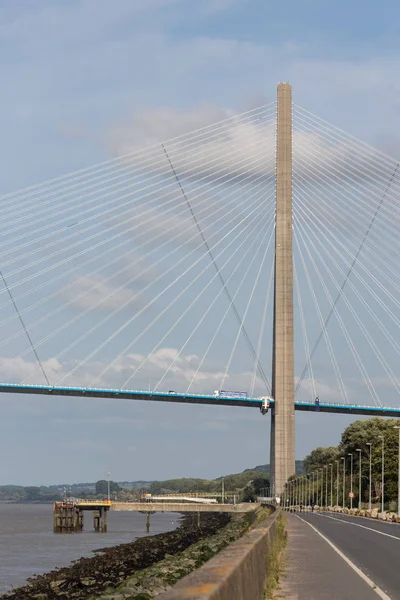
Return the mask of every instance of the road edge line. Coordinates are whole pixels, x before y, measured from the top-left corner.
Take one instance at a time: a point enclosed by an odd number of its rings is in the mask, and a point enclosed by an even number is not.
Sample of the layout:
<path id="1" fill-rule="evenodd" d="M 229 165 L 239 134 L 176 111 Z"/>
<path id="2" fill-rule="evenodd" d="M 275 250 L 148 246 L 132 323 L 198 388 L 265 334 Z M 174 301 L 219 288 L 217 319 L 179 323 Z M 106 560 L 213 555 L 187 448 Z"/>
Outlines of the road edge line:
<path id="1" fill-rule="evenodd" d="M 390 596 L 389 596 L 382 590 L 364 573 L 336 546 L 324 535 L 315 527 L 310 523 L 298 515 L 294 515 L 303 522 L 312 528 L 323 540 L 329 544 L 332 548 L 363 580 L 376 592 L 378 596 L 384 600 L 391 600 Z"/>

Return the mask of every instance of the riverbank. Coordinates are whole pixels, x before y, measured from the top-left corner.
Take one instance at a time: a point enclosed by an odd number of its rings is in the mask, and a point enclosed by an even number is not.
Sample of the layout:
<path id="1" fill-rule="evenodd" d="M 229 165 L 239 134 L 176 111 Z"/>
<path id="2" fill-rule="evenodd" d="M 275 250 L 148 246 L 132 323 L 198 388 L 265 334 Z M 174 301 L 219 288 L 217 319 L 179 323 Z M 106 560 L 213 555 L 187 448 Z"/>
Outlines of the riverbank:
<path id="1" fill-rule="evenodd" d="M 139 539 L 133 542 L 99 550 L 94 557 L 79 559 L 69 566 L 30 579 L 28 584 L 0 596 L 4 600 L 86 600 L 90 598 L 98 598 L 111 590 L 115 590 L 124 585 L 139 573 L 166 559 L 180 554 L 201 540 L 212 537 L 233 522 L 237 523 L 236 535 L 239 536 L 248 527 L 251 517 L 248 515 L 232 519 L 228 514 L 211 514 L 202 514 L 200 527 L 197 526 L 197 515 L 184 516 L 178 529 L 171 532 Z M 197 564 L 192 565 L 188 564 L 173 576 L 166 573 L 166 585 L 172 585 L 175 576 L 184 576 L 189 568 L 197 568 Z M 198 553 L 208 560 L 218 549 L 213 547 L 208 552 L 205 548 Z M 221 548 L 231 542 L 233 533 L 228 531 L 224 542 L 221 538 Z M 178 564 L 183 560 L 178 556 Z M 122 593 L 121 598 L 126 596 Z"/>

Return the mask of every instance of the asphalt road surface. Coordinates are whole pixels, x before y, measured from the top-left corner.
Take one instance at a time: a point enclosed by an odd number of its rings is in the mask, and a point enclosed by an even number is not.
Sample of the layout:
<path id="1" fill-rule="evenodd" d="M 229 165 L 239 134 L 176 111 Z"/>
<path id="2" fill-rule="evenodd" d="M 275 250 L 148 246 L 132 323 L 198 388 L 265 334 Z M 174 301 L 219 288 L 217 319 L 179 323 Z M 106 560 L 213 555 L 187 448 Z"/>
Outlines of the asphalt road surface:
<path id="1" fill-rule="evenodd" d="M 340 550 L 383 591 L 393 600 L 400 599 L 400 524 L 381 522 L 369 519 L 332 513 L 313 513 L 303 512 L 298 515 L 314 526 Z"/>

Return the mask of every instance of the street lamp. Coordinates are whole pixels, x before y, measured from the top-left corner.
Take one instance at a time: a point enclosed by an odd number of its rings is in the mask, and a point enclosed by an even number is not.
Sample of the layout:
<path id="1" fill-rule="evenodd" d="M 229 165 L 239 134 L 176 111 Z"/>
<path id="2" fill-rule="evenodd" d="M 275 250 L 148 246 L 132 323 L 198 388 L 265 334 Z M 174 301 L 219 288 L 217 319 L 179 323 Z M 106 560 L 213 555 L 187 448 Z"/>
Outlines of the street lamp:
<path id="1" fill-rule="evenodd" d="M 369 509 L 371 512 L 372 508 L 372 443 L 366 443 L 367 446 L 369 446 Z"/>
<path id="2" fill-rule="evenodd" d="M 315 471 L 313 471 L 312 474 L 312 501 L 314 504 L 314 481 Z M 400 447 L 400 426 L 399 428 L 399 449 Z M 400 455 L 400 448 L 399 450 L 399 457 Z M 399 474 L 400 472 L 400 465 L 399 467 Z M 399 460 L 399 466 L 400 464 L 400 458 Z M 400 475 L 399 476 L 400 478 Z"/>
<path id="3" fill-rule="evenodd" d="M 325 465 L 326 472 L 325 483 L 325 503 L 326 509 L 328 506 L 328 465 Z"/>
<path id="4" fill-rule="evenodd" d="M 351 466 L 350 485 L 350 493 L 351 491 L 350 500 L 350 509 L 354 508 L 353 507 L 353 495 L 352 497 L 353 491 L 353 455 L 352 453 L 348 453 L 348 454 L 351 458 Z"/>
<path id="5" fill-rule="evenodd" d="M 324 485 L 324 472 L 323 474 L 324 469 L 322 468 L 320 469 L 322 477 L 321 486 L 321 507 L 325 506 L 324 505 L 323 491 Z"/>
<path id="6" fill-rule="evenodd" d="M 336 460 L 337 470 L 337 482 L 336 499 L 336 506 L 339 506 L 339 460 Z"/>
<path id="7" fill-rule="evenodd" d="M 330 492 L 331 500 L 330 505 L 332 509 L 333 505 L 333 463 L 330 463 L 329 465 L 331 468 L 331 473 L 330 488 Z"/>
<path id="8" fill-rule="evenodd" d="M 344 511 L 345 505 L 345 464 L 346 460 L 345 457 L 341 457 L 341 459 L 343 462 L 343 503 L 342 505 Z"/>
<path id="9" fill-rule="evenodd" d="M 360 511 L 361 509 L 361 497 L 362 479 L 361 458 L 361 454 L 362 450 L 360 449 L 356 449 L 356 453 L 357 451 L 359 454 L 359 498 L 358 507 Z"/>
<path id="10" fill-rule="evenodd" d="M 384 435 L 379 435 L 381 436 L 377 436 L 382 440 L 382 462 L 381 481 L 381 511 L 383 514 L 384 510 Z"/>
<path id="11" fill-rule="evenodd" d="M 224 477 L 222 477 L 222 482 L 221 499 L 221 503 L 224 504 Z"/>
<path id="12" fill-rule="evenodd" d="M 399 433 L 398 453 L 398 489 L 397 510 L 399 520 L 400 518 L 400 426 L 395 426 L 394 429 L 397 429 Z"/>
<path id="13" fill-rule="evenodd" d="M 110 472 L 108 472 L 108 501 L 110 504 Z"/>

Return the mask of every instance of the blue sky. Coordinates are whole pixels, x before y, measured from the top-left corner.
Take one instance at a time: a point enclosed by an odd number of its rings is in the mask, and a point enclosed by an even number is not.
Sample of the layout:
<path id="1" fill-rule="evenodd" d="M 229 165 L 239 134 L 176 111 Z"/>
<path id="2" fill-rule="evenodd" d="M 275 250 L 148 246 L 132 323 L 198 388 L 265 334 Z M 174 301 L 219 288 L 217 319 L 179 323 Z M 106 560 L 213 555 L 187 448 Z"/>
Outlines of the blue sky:
<path id="1" fill-rule="evenodd" d="M 145 139 L 147 135 L 172 135 L 188 123 L 193 130 L 205 110 L 218 116 L 228 110 L 241 111 L 274 99 L 277 82 L 291 80 L 295 102 L 356 136 L 395 156 L 399 154 L 400 114 L 399 85 L 396 78 L 400 65 L 398 26 L 400 9 L 396 2 L 333 2 L 309 0 L 269 3 L 264 0 L 121 0 L 27 1 L 3 0 L 0 4 L 0 70 L 2 77 L 0 104 L 0 193 L 5 193 L 111 158 L 127 139 Z M 99 479 L 109 470 L 115 479 L 146 479 L 190 475 L 213 477 L 269 461 L 269 418 L 261 419 L 256 411 L 205 409 L 199 407 L 149 406 L 74 401 L 68 406 L 43 399 L 0 398 L 3 416 L 0 428 L 0 454 L 8 459 L 0 462 L 0 483 L 43 483 Z M 337 443 L 345 418 L 303 414 L 297 418 L 297 457 L 302 457 L 316 445 Z M 167 128 L 157 131 L 163 111 L 174 117 Z M 60 456 L 70 456 L 59 471 Z M 27 451 L 34 458 L 30 464 L 26 459 Z"/>

